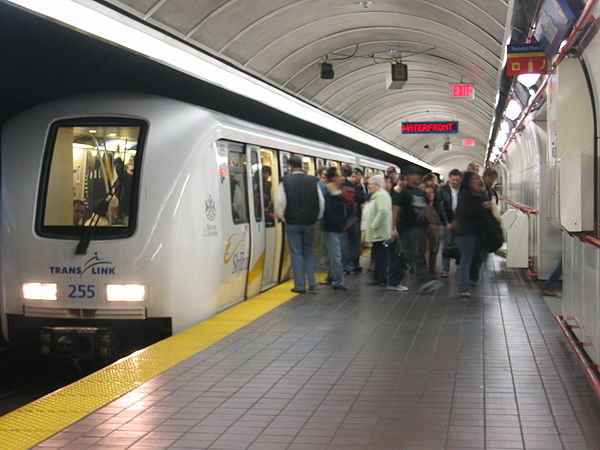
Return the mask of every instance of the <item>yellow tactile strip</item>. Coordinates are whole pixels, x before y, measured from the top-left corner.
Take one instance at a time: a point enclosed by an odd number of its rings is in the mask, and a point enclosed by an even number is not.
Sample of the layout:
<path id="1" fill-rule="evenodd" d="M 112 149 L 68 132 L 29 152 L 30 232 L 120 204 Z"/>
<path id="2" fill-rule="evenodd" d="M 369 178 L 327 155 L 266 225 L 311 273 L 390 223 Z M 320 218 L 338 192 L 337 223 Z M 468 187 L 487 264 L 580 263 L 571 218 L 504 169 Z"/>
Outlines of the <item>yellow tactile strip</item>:
<path id="1" fill-rule="evenodd" d="M 286 282 L 218 314 L 212 318 L 118 361 L 88 376 L 1 417 L 0 418 L 0 449 L 27 449 L 37 444 L 103 406 L 113 401 L 148 381 L 152 378 L 224 338 L 297 295 L 290 292 L 292 282 Z"/>

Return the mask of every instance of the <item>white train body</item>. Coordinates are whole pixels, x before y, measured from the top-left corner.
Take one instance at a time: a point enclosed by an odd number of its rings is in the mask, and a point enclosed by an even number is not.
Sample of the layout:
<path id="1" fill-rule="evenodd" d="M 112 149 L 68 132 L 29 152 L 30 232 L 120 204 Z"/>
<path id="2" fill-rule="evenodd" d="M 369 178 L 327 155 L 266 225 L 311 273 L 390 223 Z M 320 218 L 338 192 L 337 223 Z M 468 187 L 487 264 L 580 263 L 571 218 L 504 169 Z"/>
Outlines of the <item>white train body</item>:
<path id="1" fill-rule="evenodd" d="M 129 324 L 157 319 L 174 333 L 195 324 L 218 311 L 268 288 L 289 276 L 289 264 L 285 249 L 282 224 L 267 218 L 266 179 L 260 175 L 266 158 L 270 158 L 272 193 L 283 173 L 286 152 L 304 154 L 309 172 L 323 159 L 354 165 L 369 162 L 371 168 L 382 169 L 384 164 L 344 150 L 261 127 L 174 100 L 135 94 L 104 94 L 65 99 L 36 107 L 13 118 L 2 130 L 2 222 L 1 247 L 2 329 L 8 339 L 17 340 L 25 335 L 25 330 L 39 332 L 39 326 L 97 323 Z M 58 147 L 64 129 L 74 135 L 82 129 L 109 123 L 126 126 L 130 120 L 142 125 L 138 142 L 129 156 L 136 159 L 128 226 L 118 228 L 124 235 L 118 237 L 93 233 L 86 255 L 76 254 L 75 249 L 84 226 L 73 226 L 69 237 L 43 230 L 53 207 L 49 197 L 44 201 L 45 189 L 58 189 L 55 181 L 48 181 L 49 149 Z M 24 299 L 24 283 L 56 283 L 56 300 Z M 141 298 L 109 301 L 106 287 L 113 284 L 143 286 Z M 73 154 L 81 154 L 80 147 L 97 154 L 104 147 L 77 143 L 73 137 Z M 73 184 L 81 182 L 81 170 L 92 176 L 94 172 L 80 167 L 73 158 Z M 242 220 L 234 220 L 233 203 L 242 209 Z M 245 205 L 239 201 L 239 190 L 246 199 Z M 65 165 L 67 174 L 71 164 L 70 159 Z M 64 210 L 66 197 L 59 199 Z M 116 166 L 113 158 L 108 167 Z"/>

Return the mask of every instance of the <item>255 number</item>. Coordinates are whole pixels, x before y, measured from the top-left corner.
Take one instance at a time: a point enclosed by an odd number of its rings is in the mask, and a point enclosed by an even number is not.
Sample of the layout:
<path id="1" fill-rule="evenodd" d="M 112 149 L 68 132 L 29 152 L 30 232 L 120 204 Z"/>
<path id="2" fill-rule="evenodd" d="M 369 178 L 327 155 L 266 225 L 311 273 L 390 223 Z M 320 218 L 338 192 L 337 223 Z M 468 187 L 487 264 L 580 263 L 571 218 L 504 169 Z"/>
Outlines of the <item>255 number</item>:
<path id="1" fill-rule="evenodd" d="M 68 298 L 95 298 L 95 285 L 69 285 L 69 291 Z"/>

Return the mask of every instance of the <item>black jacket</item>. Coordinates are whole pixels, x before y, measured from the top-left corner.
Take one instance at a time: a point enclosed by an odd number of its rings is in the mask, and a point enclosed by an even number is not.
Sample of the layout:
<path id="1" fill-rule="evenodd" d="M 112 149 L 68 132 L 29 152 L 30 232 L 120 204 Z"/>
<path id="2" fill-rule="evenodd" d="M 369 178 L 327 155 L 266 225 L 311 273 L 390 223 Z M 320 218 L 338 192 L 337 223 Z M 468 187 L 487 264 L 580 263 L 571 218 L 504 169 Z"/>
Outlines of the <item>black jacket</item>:
<path id="1" fill-rule="evenodd" d="M 487 225 L 487 217 L 490 213 L 489 209 L 484 207 L 483 204 L 486 200 L 484 193 L 475 192 L 465 187 L 461 187 L 458 196 L 458 202 L 454 218 L 458 221 L 458 226 L 456 230 L 456 235 L 480 235 L 485 232 Z"/>
<path id="2" fill-rule="evenodd" d="M 284 186 L 286 198 L 285 219 L 288 224 L 306 225 L 311 224 L 315 224 L 318 218 L 320 209 L 319 204 L 317 181 L 316 177 L 307 175 L 301 172 L 299 173 L 292 173 L 285 176 L 282 181 Z"/>
<path id="3" fill-rule="evenodd" d="M 454 213 L 452 210 L 452 195 L 450 185 L 446 184 L 440 188 L 438 192 L 441 202 L 442 208 L 444 212 L 447 223 L 451 223 L 454 218 Z"/>
<path id="4" fill-rule="evenodd" d="M 342 190 L 338 189 L 332 193 L 327 185 L 325 197 L 325 209 L 322 224 L 322 228 L 324 231 L 335 232 L 342 232 L 344 228 L 347 219 L 345 212 L 345 199 Z"/>

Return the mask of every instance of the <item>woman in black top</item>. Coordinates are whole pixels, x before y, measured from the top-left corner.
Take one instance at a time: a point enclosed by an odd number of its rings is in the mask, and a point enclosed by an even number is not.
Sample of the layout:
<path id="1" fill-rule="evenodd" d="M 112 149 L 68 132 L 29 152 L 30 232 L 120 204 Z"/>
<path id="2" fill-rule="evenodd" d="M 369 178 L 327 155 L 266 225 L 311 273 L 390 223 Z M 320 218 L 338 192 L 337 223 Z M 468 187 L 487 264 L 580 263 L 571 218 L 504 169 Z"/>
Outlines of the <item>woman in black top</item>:
<path id="1" fill-rule="evenodd" d="M 486 227 L 486 217 L 489 212 L 490 205 L 485 196 L 481 178 L 473 172 L 465 172 L 459 189 L 457 206 L 454 217 L 457 223 L 455 232 L 460 254 L 457 285 L 458 291 L 462 297 L 470 297 L 469 286 L 469 275 L 472 261 L 478 256 L 482 262 L 484 259 L 481 254 L 486 251 L 482 248 L 482 237 Z"/>

